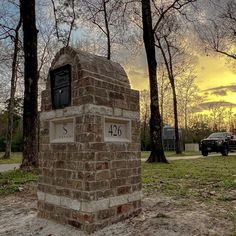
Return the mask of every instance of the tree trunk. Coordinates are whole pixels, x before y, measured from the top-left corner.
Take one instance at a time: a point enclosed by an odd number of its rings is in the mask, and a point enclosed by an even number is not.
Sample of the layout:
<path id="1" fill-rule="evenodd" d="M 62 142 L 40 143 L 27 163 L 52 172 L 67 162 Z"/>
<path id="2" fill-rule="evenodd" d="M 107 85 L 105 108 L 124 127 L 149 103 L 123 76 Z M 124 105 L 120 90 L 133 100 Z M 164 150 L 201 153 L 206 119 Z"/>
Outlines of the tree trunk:
<path id="1" fill-rule="evenodd" d="M 14 107 L 16 86 L 17 78 L 17 70 L 18 64 L 17 59 L 18 61 L 19 43 L 19 32 L 21 25 L 21 17 L 20 19 L 17 26 L 15 30 L 14 44 L 14 48 L 12 64 L 12 65 L 11 86 L 9 104 L 8 109 L 8 122 L 7 126 L 6 143 L 6 147 L 4 156 L 1 158 L 6 159 L 10 159 L 11 155 L 12 134 L 13 129 L 13 125 Z"/>
<path id="2" fill-rule="evenodd" d="M 146 150 L 146 134 L 147 120 L 147 107 L 145 104 L 145 114 L 144 119 L 143 134 L 143 150 Z"/>
<path id="3" fill-rule="evenodd" d="M 168 74 L 169 80 L 171 85 L 173 97 L 174 118 L 175 137 L 175 149 L 177 154 L 183 153 L 182 152 L 180 146 L 180 141 L 178 123 L 178 117 L 177 100 L 175 85 L 175 81 L 174 79 L 173 70 L 172 57 L 170 49 L 170 45 L 166 37 L 164 37 L 167 48 L 168 55 L 169 59 L 169 61 L 168 63 L 167 57 L 161 43 L 160 39 L 159 39 L 156 34 L 156 38 L 158 42 L 165 64 Z"/>
<path id="4" fill-rule="evenodd" d="M 187 133 L 188 127 L 188 115 L 187 108 L 187 104 L 185 104 L 184 111 L 184 118 L 185 122 L 184 120 L 185 126 L 185 130 Z"/>
<path id="5" fill-rule="evenodd" d="M 150 0 L 142 0 L 142 9 L 143 31 L 143 35 L 146 52 L 148 64 L 149 74 L 150 91 L 150 95 L 151 105 L 150 104 L 151 112 L 150 126 L 151 148 L 151 153 L 147 161 L 148 162 L 159 162 L 168 163 L 164 153 L 162 139 L 162 119 L 160 113 L 159 106 L 157 78 L 157 65 L 155 51 L 155 46 L 154 33 L 152 23 L 152 18 L 151 11 Z"/>
<path id="6" fill-rule="evenodd" d="M 176 154 L 178 154 L 182 153 L 182 151 L 180 145 L 179 126 L 178 128 L 178 115 L 177 102 L 177 98 L 175 89 L 174 80 L 173 79 L 171 84 L 172 84 L 173 100 L 174 116 L 174 120 L 175 136 L 175 146 Z"/>
<path id="7" fill-rule="evenodd" d="M 161 115 L 162 119 L 162 123 L 161 126 L 163 131 L 164 124 L 163 123 L 164 109 L 164 83 L 162 79 L 161 92 L 160 101 L 161 99 L 160 103 Z"/>
<path id="8" fill-rule="evenodd" d="M 37 61 L 37 35 L 35 11 L 35 0 L 27 1 L 29 0 L 21 0 L 20 2 L 21 16 L 23 21 L 24 53 L 25 62 L 24 65 L 24 83 L 25 87 L 24 96 L 23 124 L 23 138 L 24 142 L 23 153 L 23 160 L 20 168 L 26 169 L 30 169 L 34 168 L 38 166 L 38 153 L 37 136 L 38 114 L 38 105 L 37 101 L 38 93 L 38 84 Z"/>

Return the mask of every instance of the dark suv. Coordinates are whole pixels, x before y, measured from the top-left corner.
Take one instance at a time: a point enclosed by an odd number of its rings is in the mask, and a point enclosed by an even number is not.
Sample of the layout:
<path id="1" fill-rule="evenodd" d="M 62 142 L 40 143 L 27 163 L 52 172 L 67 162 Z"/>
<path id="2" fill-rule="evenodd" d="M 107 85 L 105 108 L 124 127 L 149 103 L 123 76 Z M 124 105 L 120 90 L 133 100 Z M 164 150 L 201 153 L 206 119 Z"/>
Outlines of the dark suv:
<path id="1" fill-rule="evenodd" d="M 230 150 L 231 151 L 236 151 L 236 137 L 230 133 L 224 132 L 219 132 L 217 133 L 212 133 L 208 138 L 201 140 L 200 145 L 200 150 L 203 156 L 207 156 L 209 152 L 219 152 L 223 155 L 221 156 L 227 156 Z"/>

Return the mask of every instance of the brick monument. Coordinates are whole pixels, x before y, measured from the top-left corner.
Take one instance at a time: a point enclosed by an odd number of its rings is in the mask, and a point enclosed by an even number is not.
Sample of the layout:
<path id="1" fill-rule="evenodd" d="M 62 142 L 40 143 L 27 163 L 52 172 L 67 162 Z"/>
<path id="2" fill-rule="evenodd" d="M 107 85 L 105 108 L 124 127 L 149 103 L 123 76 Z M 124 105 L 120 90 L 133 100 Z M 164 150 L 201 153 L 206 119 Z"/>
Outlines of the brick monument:
<path id="1" fill-rule="evenodd" d="M 42 93 L 42 101 L 40 117 L 40 158 L 39 162 L 40 176 L 38 187 L 38 208 L 40 217 L 55 220 L 63 224 L 68 224 L 90 233 L 108 225 L 117 222 L 140 212 L 141 208 L 141 166 L 139 108 L 139 92 L 131 89 L 129 81 L 123 68 L 118 64 L 101 57 L 93 55 L 68 47 L 60 50 L 52 63 L 46 88 Z"/>

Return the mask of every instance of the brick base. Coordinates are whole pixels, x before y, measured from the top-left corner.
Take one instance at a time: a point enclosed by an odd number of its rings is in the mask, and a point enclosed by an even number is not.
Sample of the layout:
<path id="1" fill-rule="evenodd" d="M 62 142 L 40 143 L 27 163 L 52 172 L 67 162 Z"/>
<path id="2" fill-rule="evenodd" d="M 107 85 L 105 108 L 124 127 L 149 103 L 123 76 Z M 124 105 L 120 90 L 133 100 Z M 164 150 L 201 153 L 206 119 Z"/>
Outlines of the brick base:
<path id="1" fill-rule="evenodd" d="M 97 211 L 92 213 L 90 212 L 82 212 L 78 210 L 71 209 L 42 201 L 38 200 L 38 216 L 46 219 L 50 219 L 62 224 L 68 224 L 79 229 L 88 233 L 92 233 L 107 226 L 117 222 L 121 221 L 138 214 L 141 212 L 141 200 L 139 200 L 116 206 L 106 209 Z"/>

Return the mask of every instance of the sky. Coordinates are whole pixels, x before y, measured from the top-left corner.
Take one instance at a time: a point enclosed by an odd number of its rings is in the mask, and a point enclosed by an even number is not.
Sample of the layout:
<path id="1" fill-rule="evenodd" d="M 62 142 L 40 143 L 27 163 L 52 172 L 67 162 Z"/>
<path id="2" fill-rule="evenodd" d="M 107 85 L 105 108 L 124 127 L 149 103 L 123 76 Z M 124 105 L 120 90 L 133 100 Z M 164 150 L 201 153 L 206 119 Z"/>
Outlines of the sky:
<path id="1" fill-rule="evenodd" d="M 196 79 L 195 84 L 200 88 L 205 99 L 203 106 L 203 108 L 207 108 L 210 104 L 224 101 L 224 103 L 221 103 L 228 107 L 233 106 L 236 113 L 236 67 L 234 72 L 232 66 L 228 65 L 228 61 L 227 58 L 218 54 L 213 54 L 205 55 L 204 53 L 200 54 L 199 50 L 196 39 L 192 38 L 193 34 L 189 41 L 191 46 L 191 50 L 196 53 L 198 58 L 195 70 L 196 70 Z M 125 58 L 126 53 L 119 49 L 119 55 L 122 59 L 121 63 L 123 64 L 131 82 L 132 88 L 139 90 L 149 89 L 148 76 L 146 57 L 143 47 L 136 57 L 128 57 L 128 64 Z M 215 14 L 215 10 L 207 1 L 203 0 L 198 0 L 198 12 L 192 12 L 198 20 L 201 19 L 205 19 Z M 94 40 L 94 36 L 86 27 L 85 30 L 77 29 L 74 36 L 80 36 L 85 35 L 87 40 Z M 218 5 L 222 4 L 222 6 L 225 4 L 226 0 L 217 0 Z M 199 17 L 199 11 L 201 13 Z M 140 48 L 136 50 L 140 51 Z"/>
<path id="2" fill-rule="evenodd" d="M 211 55 L 198 55 L 198 58 L 196 66 L 196 78 L 195 83 L 200 89 L 202 94 L 205 98 L 203 108 L 207 109 L 209 105 L 220 102 L 227 107 L 231 107 L 236 113 L 236 70 L 233 70 L 233 65 L 229 64 L 229 60 L 225 57 L 217 54 L 213 54 Z M 126 71 L 130 79 L 132 88 L 138 90 L 149 89 L 147 66 L 145 54 L 140 54 L 128 65 L 125 66 Z"/>

